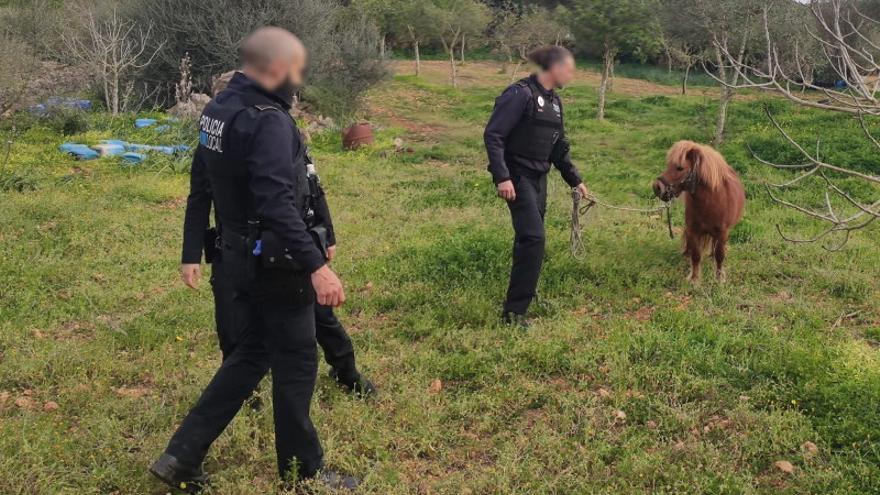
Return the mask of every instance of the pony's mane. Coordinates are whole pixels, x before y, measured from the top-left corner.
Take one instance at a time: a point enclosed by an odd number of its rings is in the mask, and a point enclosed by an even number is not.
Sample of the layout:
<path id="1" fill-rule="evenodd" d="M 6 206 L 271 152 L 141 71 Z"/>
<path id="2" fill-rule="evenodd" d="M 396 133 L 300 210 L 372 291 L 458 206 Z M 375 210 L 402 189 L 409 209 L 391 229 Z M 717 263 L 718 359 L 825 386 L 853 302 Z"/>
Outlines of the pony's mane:
<path id="1" fill-rule="evenodd" d="M 668 163 L 685 164 L 691 151 L 695 151 L 699 152 L 700 156 L 699 164 L 696 168 L 696 173 L 702 183 L 711 190 L 714 190 L 721 186 L 727 178 L 734 173 L 732 169 L 720 153 L 710 146 L 703 145 L 690 141 L 681 141 L 673 145 L 667 156 Z"/>

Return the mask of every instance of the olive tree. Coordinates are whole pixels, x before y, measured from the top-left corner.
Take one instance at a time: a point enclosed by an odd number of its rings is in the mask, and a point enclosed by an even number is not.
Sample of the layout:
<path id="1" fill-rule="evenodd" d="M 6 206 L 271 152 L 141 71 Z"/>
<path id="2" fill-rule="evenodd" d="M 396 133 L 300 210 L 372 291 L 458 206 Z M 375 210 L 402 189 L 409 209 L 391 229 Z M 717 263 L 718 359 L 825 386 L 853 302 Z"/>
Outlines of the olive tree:
<path id="1" fill-rule="evenodd" d="M 636 57 L 644 58 L 657 48 L 659 37 L 659 27 L 654 14 L 657 4 L 652 0 L 573 0 L 572 29 L 574 33 L 578 50 L 589 55 L 601 57 L 603 66 L 599 94 L 597 118 L 602 121 L 605 116 L 605 104 L 609 81 L 618 56 L 623 50 Z"/>
<path id="2" fill-rule="evenodd" d="M 433 3 L 422 0 L 396 0 L 394 7 L 394 11 L 392 15 L 392 24 L 397 32 L 410 44 L 414 52 L 415 66 L 415 73 L 418 77 L 421 73 L 421 62 L 420 47 L 424 44 L 437 39 L 440 33 L 439 24 L 443 12 Z"/>
<path id="3" fill-rule="evenodd" d="M 515 78 L 522 64 L 527 61 L 527 55 L 533 49 L 539 46 L 551 44 L 559 45 L 571 37 L 568 27 L 559 19 L 564 19 L 565 7 L 560 6 L 554 11 L 549 11 L 543 7 L 525 7 L 522 11 L 510 10 L 502 10 L 497 13 L 496 22 L 492 34 L 492 40 L 505 59 L 504 71 L 512 65 L 511 80 Z M 514 57 L 517 63 L 514 65 Z"/>
<path id="4" fill-rule="evenodd" d="M 435 6 L 440 10 L 437 17 L 439 30 L 438 37 L 450 62 L 450 76 L 453 87 L 458 87 L 458 81 L 455 57 L 455 50 L 466 36 L 476 36 L 482 33 L 489 21 L 489 8 L 477 0 L 435 0 Z"/>
<path id="5" fill-rule="evenodd" d="M 0 74 L 0 117 L 12 109 L 19 107 L 29 81 L 36 73 L 36 60 L 29 46 L 22 41 L 6 36 L 0 36 L 0 63 L 4 67 Z"/>
<path id="6" fill-rule="evenodd" d="M 320 111 L 341 119 L 356 111 L 363 90 L 387 75 L 379 49 L 381 36 L 373 20 L 366 15 L 363 9 L 346 7 L 336 0 L 255 0 L 247 3 L 236 0 L 139 0 L 127 4 L 127 15 L 142 23 L 152 22 L 158 38 L 166 40 L 152 64 L 140 73 L 141 80 L 166 91 L 171 99 L 180 57 L 188 52 L 192 58 L 193 82 L 197 89 L 208 92 L 213 76 L 238 68 L 240 44 L 246 36 L 259 27 L 269 25 L 286 28 L 301 38 L 308 49 L 310 67 L 306 97 Z"/>

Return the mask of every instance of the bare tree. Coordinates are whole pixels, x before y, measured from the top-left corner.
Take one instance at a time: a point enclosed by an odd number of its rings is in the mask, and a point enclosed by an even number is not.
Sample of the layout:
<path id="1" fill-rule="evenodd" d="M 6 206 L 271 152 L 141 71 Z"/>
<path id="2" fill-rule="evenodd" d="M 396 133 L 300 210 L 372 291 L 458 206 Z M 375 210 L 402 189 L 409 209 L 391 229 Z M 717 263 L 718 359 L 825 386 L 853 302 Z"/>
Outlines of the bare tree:
<path id="1" fill-rule="evenodd" d="M 564 39 L 569 38 L 567 26 L 558 21 L 551 11 L 541 7 L 529 6 L 516 11 L 512 8 L 500 10 L 496 13 L 496 20 L 492 35 L 492 40 L 500 53 L 506 58 L 500 72 L 507 73 L 508 69 L 513 68 L 509 75 L 513 83 L 522 65 L 528 61 L 527 57 L 530 51 L 540 46 L 551 44 L 558 44 Z"/>
<path id="2" fill-rule="evenodd" d="M 771 20 L 772 10 L 767 5 L 762 9 L 763 31 L 766 47 L 765 59 L 747 63 L 735 55 L 722 42 L 715 45 L 724 57 L 726 69 L 736 74 L 739 80 L 732 82 L 718 79 L 729 88 L 753 88 L 776 93 L 801 106 L 855 115 L 867 139 L 880 151 L 880 140 L 872 134 L 868 119 L 880 116 L 880 100 L 878 96 L 878 76 L 880 72 L 880 45 L 875 41 L 880 28 L 880 23 L 862 13 L 852 4 L 843 0 L 814 1 L 808 7 L 815 22 L 803 27 L 809 39 L 819 44 L 822 61 L 812 60 L 799 42 L 793 50 L 783 51 L 772 27 L 777 23 Z M 784 183 L 768 184 L 768 190 L 773 201 L 825 223 L 826 227 L 818 235 L 796 238 L 780 233 L 787 240 L 799 243 L 819 242 L 836 235 L 840 236 L 836 243 L 823 245 L 828 250 L 838 250 L 845 245 L 853 232 L 863 229 L 880 218 L 880 199 L 863 201 L 841 186 L 843 179 L 854 179 L 880 187 L 880 176 L 829 163 L 822 158 L 819 139 L 813 151 L 793 138 L 768 110 L 768 117 L 780 134 L 805 160 L 799 164 L 780 164 L 764 159 L 753 152 L 756 159 L 773 168 L 798 171 L 798 175 Z M 823 206 L 818 208 L 781 199 L 779 191 L 805 183 L 809 179 L 820 180 L 825 187 Z M 831 87 L 820 86 L 812 77 L 812 69 L 820 64 L 830 67 L 838 82 Z"/>
<path id="3" fill-rule="evenodd" d="M 145 28 L 139 27 L 136 23 L 122 19 L 118 14 L 117 10 L 114 6 L 106 16 L 100 17 L 93 8 L 87 8 L 81 14 L 81 33 L 65 33 L 64 38 L 65 45 L 74 58 L 92 70 L 102 87 L 106 106 L 112 115 L 116 115 L 123 109 L 120 101 L 125 101 L 125 90 L 133 86 L 127 85 L 129 76 L 151 63 L 165 42 L 161 41 L 151 49 L 152 24 L 148 24 Z"/>
<path id="4" fill-rule="evenodd" d="M 189 101 L 190 98 L 193 92 L 192 75 L 192 61 L 189 53 L 186 53 L 180 62 L 180 81 L 175 86 L 175 99 L 177 104 Z"/>

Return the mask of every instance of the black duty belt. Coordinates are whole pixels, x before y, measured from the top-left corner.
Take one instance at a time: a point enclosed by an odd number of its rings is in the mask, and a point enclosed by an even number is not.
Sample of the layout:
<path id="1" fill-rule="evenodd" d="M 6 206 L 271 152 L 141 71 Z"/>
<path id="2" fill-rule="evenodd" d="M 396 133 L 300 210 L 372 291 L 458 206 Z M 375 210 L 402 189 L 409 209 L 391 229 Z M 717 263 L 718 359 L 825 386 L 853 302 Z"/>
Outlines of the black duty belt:
<path id="1" fill-rule="evenodd" d="M 228 249 L 236 252 L 247 253 L 252 249 L 250 239 L 246 236 L 241 235 L 234 232 L 223 230 L 220 235 L 221 241 L 221 245 L 224 249 Z"/>
<path id="2" fill-rule="evenodd" d="M 531 179 L 539 180 L 549 172 L 549 166 L 547 171 L 541 171 L 525 167 L 519 166 L 509 166 L 509 172 L 512 177 L 525 177 Z"/>

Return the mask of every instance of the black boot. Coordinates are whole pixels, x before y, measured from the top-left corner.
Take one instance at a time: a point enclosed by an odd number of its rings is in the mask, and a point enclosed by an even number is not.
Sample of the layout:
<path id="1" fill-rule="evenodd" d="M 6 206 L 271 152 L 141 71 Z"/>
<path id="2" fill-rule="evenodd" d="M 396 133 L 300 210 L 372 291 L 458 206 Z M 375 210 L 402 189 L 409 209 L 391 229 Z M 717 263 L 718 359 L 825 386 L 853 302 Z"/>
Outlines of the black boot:
<path id="1" fill-rule="evenodd" d="M 339 369 L 330 367 L 329 377 L 342 387 L 348 392 L 359 397 L 371 397 L 377 395 L 377 390 L 374 384 L 370 381 L 364 378 L 359 372 L 349 373 L 342 373 Z"/>
<path id="2" fill-rule="evenodd" d="M 174 489 L 182 491 L 186 493 L 196 493 L 202 490 L 207 484 L 207 478 L 200 467 L 191 467 L 183 465 L 174 457 L 164 452 L 156 462 L 150 467 L 150 472 L 159 479 Z"/>
<path id="3" fill-rule="evenodd" d="M 508 311 L 502 314 L 502 322 L 506 325 L 522 330 L 529 330 L 531 326 L 529 319 L 524 314 L 520 314 Z"/>

